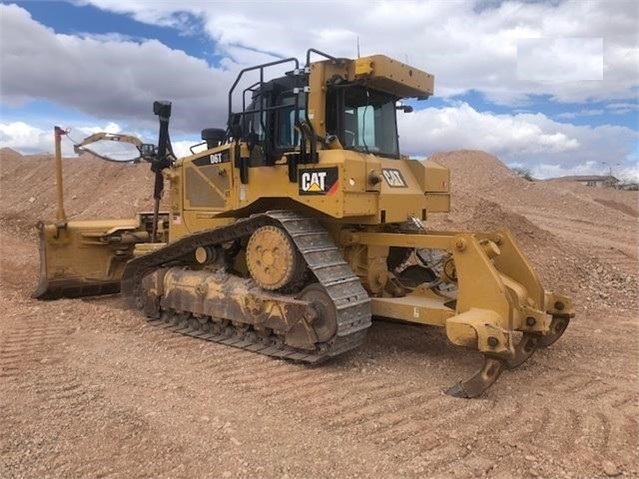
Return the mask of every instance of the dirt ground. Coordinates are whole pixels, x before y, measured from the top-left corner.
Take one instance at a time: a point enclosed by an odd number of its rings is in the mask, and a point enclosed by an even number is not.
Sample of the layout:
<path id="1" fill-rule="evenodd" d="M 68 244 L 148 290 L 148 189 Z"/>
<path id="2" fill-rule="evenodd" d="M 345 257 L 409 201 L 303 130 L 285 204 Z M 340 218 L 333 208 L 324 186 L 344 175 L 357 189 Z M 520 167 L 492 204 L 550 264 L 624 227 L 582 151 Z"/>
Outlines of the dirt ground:
<path id="1" fill-rule="evenodd" d="M 52 218 L 55 213 L 50 157 L 23 157 L 7 149 L 0 150 L 0 398 L 0 478 L 267 477 L 295 478 L 308 477 L 494 477 L 639 477 L 639 328 L 637 286 L 638 193 L 588 188 L 560 182 L 524 182 L 488 154 L 463 150 L 434 156 L 452 169 L 453 209 L 450 215 L 432 218 L 428 224 L 438 228 L 482 229 L 509 226 L 548 287 L 562 290 L 573 296 L 578 314 L 561 340 L 550 348 L 538 352 L 520 368 L 507 372 L 478 400 L 449 398 L 441 391 L 474 371 L 480 356 L 448 345 L 439 330 L 375 322 L 363 347 L 319 367 L 296 365 L 149 327 L 140 315 L 124 309 L 119 296 L 42 303 L 28 298 L 37 281 L 38 259 L 33 225 L 38 218 Z M 65 162 L 68 215 L 76 217 L 123 216 L 150 207 L 151 178 L 145 165 L 126 167 L 86 158 Z"/>

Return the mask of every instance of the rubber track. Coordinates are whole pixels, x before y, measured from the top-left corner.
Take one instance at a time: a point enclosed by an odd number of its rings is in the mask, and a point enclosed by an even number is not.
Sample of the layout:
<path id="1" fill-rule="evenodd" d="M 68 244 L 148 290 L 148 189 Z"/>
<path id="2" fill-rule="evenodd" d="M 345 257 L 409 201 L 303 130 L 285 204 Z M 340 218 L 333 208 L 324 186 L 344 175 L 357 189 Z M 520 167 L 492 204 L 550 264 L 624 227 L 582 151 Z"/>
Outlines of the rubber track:
<path id="1" fill-rule="evenodd" d="M 275 357 L 310 363 L 316 363 L 356 348 L 363 342 L 367 330 L 371 324 L 370 298 L 362 286 L 358 277 L 354 275 L 326 230 L 315 220 L 290 211 L 271 211 L 239 220 L 229 225 L 196 233 L 131 261 L 126 266 L 122 279 L 122 294 L 133 308 L 143 276 L 159 267 L 177 265 L 185 258 L 191 258 L 197 247 L 223 244 L 249 235 L 260 227 L 268 225 L 280 227 L 288 233 L 312 272 L 331 298 L 337 311 L 337 333 L 329 342 L 322 344 L 312 352 L 292 348 L 287 346 L 277 347 L 234 335 L 215 335 L 192 328 L 185 324 L 169 324 L 154 318 L 149 318 L 149 323 L 183 334 Z"/>

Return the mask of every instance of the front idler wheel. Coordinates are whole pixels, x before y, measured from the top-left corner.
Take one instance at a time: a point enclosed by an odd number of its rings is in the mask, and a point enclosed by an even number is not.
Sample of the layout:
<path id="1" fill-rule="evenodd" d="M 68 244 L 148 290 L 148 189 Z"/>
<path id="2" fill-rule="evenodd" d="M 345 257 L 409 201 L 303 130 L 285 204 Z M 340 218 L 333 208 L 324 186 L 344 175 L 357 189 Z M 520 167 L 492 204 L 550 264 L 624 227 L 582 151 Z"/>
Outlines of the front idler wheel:
<path id="1" fill-rule="evenodd" d="M 331 298 L 323 287 L 319 283 L 315 283 L 308 286 L 302 291 L 298 297 L 299 300 L 310 302 L 312 306 L 312 314 L 307 320 L 312 327 L 317 337 L 317 342 L 325 342 L 331 339 L 335 334 L 337 330 L 337 311 Z"/>

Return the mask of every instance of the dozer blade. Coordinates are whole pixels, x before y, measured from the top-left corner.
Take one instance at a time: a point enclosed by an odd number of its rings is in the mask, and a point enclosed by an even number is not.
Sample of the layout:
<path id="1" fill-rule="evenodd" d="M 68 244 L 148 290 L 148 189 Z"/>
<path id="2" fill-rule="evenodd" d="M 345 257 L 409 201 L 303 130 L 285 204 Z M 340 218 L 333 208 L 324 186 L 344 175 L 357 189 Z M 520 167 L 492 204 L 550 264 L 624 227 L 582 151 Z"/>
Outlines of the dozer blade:
<path id="1" fill-rule="evenodd" d="M 115 293 L 120 290 L 120 280 L 125 263 L 133 257 L 133 250 L 135 243 L 148 241 L 149 233 L 140 227 L 140 222 L 136 219 L 124 220 L 72 221 L 53 223 L 38 222 L 40 262 L 40 276 L 38 285 L 31 297 L 38 299 L 55 299 L 63 297 L 81 297 Z"/>

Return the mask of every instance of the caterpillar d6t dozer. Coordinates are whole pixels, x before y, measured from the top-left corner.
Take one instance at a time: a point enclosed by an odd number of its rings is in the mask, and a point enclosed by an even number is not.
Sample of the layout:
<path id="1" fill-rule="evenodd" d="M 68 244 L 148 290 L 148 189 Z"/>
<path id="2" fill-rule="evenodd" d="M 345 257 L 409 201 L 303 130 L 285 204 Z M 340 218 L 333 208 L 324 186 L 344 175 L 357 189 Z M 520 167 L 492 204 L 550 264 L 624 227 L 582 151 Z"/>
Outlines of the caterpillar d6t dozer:
<path id="1" fill-rule="evenodd" d="M 478 233 L 433 231 L 426 228 L 428 214 L 449 211 L 449 171 L 435 162 L 411 160 L 399 152 L 396 112 L 413 110 L 399 101 L 406 98 L 426 99 L 433 93 L 434 76 L 382 55 L 344 60 L 310 49 L 302 66 L 294 57 L 242 70 L 229 92 L 227 128 L 202 130 L 204 151 L 179 159 L 172 152 L 168 131 L 171 103 L 154 102 L 154 111 L 160 122 L 158 146 L 145 147 L 145 156 L 155 174 L 155 210 L 130 220 L 67 221 L 60 196 L 57 222 L 40 224 L 41 278 L 35 297 L 45 299 L 113 293 L 120 290 L 128 304 L 143 311 L 150 323 L 177 332 L 271 356 L 309 363 L 320 362 L 360 346 L 373 317 L 442 327 L 452 344 L 477 350 L 484 355 L 483 365 L 468 379 L 451 386 L 447 392 L 458 397 L 476 397 L 489 387 L 505 368 L 514 368 L 561 336 L 574 312 L 569 298 L 545 290 L 508 230 Z M 169 212 L 159 212 L 159 203 L 165 183 L 170 191 Z M 284 75 L 267 81 L 266 74 L 278 70 Z M 58 160 L 58 186 L 61 192 L 61 166 Z M 56 127 L 57 145 L 64 132 Z"/>

